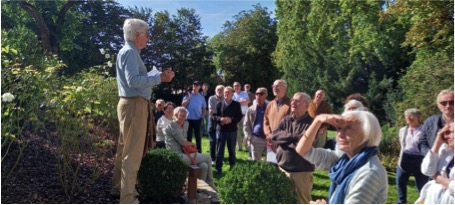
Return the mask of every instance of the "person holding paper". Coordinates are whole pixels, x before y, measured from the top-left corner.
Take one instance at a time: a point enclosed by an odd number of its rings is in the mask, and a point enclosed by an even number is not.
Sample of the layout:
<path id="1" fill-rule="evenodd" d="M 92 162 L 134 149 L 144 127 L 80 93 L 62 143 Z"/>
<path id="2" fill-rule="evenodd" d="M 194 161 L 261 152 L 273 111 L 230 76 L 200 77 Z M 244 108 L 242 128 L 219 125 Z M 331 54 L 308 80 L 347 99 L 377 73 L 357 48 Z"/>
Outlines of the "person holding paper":
<path id="1" fill-rule="evenodd" d="M 148 31 L 149 26 L 145 21 L 138 19 L 126 19 L 123 26 L 125 43 L 124 47 L 120 50 L 117 56 L 116 66 L 117 80 L 120 98 L 117 109 L 120 129 L 113 178 L 113 187 L 111 194 L 115 196 L 120 195 L 120 204 L 133 203 L 139 203 L 135 187 L 137 179 L 137 175 L 143 154 L 147 130 L 148 118 L 150 114 L 150 100 L 152 92 L 152 87 L 164 82 L 170 82 L 175 75 L 171 68 L 152 76 L 147 75 L 147 70 L 140 56 L 140 50 L 145 48 L 149 39 Z"/>

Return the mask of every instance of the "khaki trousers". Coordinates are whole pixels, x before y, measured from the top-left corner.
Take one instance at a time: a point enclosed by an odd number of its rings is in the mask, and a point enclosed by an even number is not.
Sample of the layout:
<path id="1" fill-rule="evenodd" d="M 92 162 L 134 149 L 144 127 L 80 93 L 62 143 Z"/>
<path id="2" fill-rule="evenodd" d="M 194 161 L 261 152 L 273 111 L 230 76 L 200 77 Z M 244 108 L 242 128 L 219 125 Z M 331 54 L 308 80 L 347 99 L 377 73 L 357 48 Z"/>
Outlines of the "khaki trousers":
<path id="1" fill-rule="evenodd" d="M 239 151 L 243 149 L 242 146 L 242 144 L 245 148 L 246 151 L 248 149 L 247 140 L 244 136 L 243 131 L 243 125 L 244 117 L 242 117 L 242 119 L 238 122 L 237 127 L 238 128 L 237 133 L 237 143 L 238 149 Z"/>
<path id="2" fill-rule="evenodd" d="M 252 160 L 261 160 L 263 154 L 266 155 L 267 151 L 267 144 L 266 139 L 260 138 L 261 137 L 252 136 L 251 141 L 250 139 L 251 144 L 251 148 L 250 152 L 252 153 Z"/>
<path id="3" fill-rule="evenodd" d="M 299 204 L 309 204 L 312 199 L 311 197 L 311 193 L 313 185 L 313 172 L 288 172 L 281 168 L 279 169 L 285 173 L 287 177 L 289 177 L 295 189 L 296 194 L 298 199 Z"/>
<path id="4" fill-rule="evenodd" d="M 117 109 L 120 131 L 116 156 L 113 179 L 113 189 L 120 190 L 120 204 L 135 203 L 139 203 L 135 187 L 137 180 L 137 175 L 142 159 L 146 134 L 148 111 L 148 100 L 141 97 L 136 97 L 132 98 L 120 98 Z"/>
<path id="5" fill-rule="evenodd" d="M 318 141 L 316 145 L 316 147 L 324 147 L 325 144 L 327 140 L 327 135 L 328 133 L 326 128 L 323 133 L 319 134 L 318 132 Z"/>
<path id="6" fill-rule="evenodd" d="M 212 163 L 211 157 L 207 154 L 197 153 L 196 158 L 195 160 L 197 165 L 201 168 L 201 173 L 199 177 L 199 179 L 203 180 L 209 184 L 213 184 L 213 180 L 212 165 L 211 167 Z M 179 155 L 186 164 L 190 165 L 191 161 L 189 157 L 184 153 L 179 153 Z M 194 158 L 194 153 L 191 153 L 190 156 Z"/>

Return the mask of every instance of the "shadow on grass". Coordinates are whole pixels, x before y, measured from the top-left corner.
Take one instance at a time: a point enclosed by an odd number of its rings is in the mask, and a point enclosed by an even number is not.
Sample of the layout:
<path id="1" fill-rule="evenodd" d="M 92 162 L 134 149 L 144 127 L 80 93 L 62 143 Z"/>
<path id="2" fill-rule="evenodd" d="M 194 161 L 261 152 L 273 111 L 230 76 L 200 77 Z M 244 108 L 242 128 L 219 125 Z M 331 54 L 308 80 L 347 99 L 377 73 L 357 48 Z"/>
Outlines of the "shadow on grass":
<path id="1" fill-rule="evenodd" d="M 317 183 L 313 184 L 313 190 L 319 190 L 323 191 L 328 192 L 330 185 L 322 184 L 315 184 Z"/>
<path id="2" fill-rule="evenodd" d="M 319 179 L 326 180 L 330 180 L 328 175 L 327 174 L 323 174 L 316 172 L 313 173 L 314 177 L 315 177 Z"/>

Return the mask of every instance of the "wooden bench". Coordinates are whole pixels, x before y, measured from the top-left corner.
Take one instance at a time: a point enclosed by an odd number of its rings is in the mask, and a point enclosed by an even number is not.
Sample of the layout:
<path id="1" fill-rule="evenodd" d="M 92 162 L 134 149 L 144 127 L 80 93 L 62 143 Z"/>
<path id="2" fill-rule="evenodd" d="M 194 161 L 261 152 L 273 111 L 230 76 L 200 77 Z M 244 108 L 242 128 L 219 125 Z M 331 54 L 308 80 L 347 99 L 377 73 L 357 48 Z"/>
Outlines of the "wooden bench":
<path id="1" fill-rule="evenodd" d="M 195 200 L 197 197 L 197 180 L 201 173 L 201 169 L 199 166 L 195 165 L 189 165 L 188 183 L 187 194 L 189 200 Z"/>

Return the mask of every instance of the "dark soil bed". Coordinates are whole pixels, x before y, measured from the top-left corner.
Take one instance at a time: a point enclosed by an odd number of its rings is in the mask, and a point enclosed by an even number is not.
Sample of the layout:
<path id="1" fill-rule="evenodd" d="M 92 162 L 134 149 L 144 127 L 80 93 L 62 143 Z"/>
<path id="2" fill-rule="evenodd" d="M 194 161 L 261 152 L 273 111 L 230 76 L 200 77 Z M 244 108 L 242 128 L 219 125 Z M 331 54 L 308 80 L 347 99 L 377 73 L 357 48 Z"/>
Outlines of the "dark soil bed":
<path id="1" fill-rule="evenodd" d="M 70 200 L 65 194 L 62 188 L 57 170 L 55 154 L 51 150 L 52 146 L 50 146 L 48 141 L 38 136 L 32 136 L 27 139 L 29 143 L 16 167 L 7 181 L 5 181 L 7 176 L 14 165 L 19 154 L 19 146 L 24 143 L 13 143 L 9 152 L 1 164 L 1 178 L 2 182 L 1 195 L 1 203 L 12 203 L 17 204 L 28 203 L 49 203 L 54 204 L 59 203 L 101 204 L 106 203 L 110 204 L 119 203 L 118 198 L 110 196 L 112 173 L 115 156 L 111 150 L 106 157 L 101 160 L 105 161 L 99 166 L 101 173 L 98 178 L 77 194 L 72 195 Z M 82 166 L 78 174 L 81 184 L 90 180 L 91 176 L 90 166 Z M 6 146 L 2 150 L 2 158 L 6 151 Z M 79 162 L 84 165 L 91 163 Z"/>

